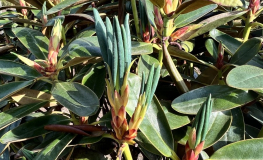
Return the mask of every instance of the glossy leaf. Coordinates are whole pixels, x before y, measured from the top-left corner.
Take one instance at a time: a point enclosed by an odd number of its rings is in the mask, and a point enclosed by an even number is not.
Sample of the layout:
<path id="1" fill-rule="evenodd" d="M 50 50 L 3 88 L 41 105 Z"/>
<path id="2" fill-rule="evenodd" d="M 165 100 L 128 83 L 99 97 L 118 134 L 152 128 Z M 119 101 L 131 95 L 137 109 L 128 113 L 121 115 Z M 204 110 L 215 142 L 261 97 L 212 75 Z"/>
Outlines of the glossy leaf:
<path id="1" fill-rule="evenodd" d="M 172 155 L 173 141 L 170 139 L 173 139 L 169 125 L 161 106 L 159 102 L 155 96 L 149 106 L 145 116 L 140 126 L 140 130 L 147 138 L 150 142 L 159 152 L 167 157 L 171 157 Z M 128 79 L 129 83 L 130 92 L 129 99 L 126 110 L 129 115 L 133 115 L 132 114 L 137 104 L 140 88 L 141 81 L 139 77 L 133 74 L 130 74 L 129 81 Z M 156 124 L 160 124 L 161 125 L 156 125 Z"/>
<path id="2" fill-rule="evenodd" d="M 6 126 L 15 122 L 29 114 L 38 109 L 41 107 L 42 107 L 48 102 L 40 102 L 42 103 L 37 103 L 26 105 L 20 107 L 16 107 L 0 113 L 0 129 L 4 128 Z"/>
<path id="3" fill-rule="evenodd" d="M 174 24 L 176 28 L 180 28 L 185 26 L 198 19 L 209 12 L 218 7 L 217 6 L 216 4 L 210 4 L 212 5 L 207 5 L 205 6 L 190 12 L 185 14 L 181 14 L 174 20 Z"/>
<path id="4" fill-rule="evenodd" d="M 238 48 L 236 52 L 232 57 L 230 61 L 230 63 L 238 65 L 242 65 L 246 63 L 252 59 L 259 51 L 262 45 L 262 39 L 260 38 L 252 38 L 250 39 L 244 43 Z"/>
<path id="5" fill-rule="evenodd" d="M 255 66 L 261 68 L 263 68 L 263 61 L 261 56 L 260 55 L 256 55 L 256 56 L 252 58 L 248 63 L 247 61 L 247 65 L 250 65 Z"/>
<path id="6" fill-rule="evenodd" d="M 216 29 L 214 29 L 209 32 L 209 35 L 218 42 L 222 42 L 223 46 L 231 53 L 234 54 L 239 47 L 243 43 L 239 41 L 227 34 Z"/>
<path id="7" fill-rule="evenodd" d="M 48 10 L 46 14 L 49 15 L 60 11 L 70 7 L 85 3 L 90 2 L 92 2 L 92 0 L 80 0 L 82 1 L 76 0 L 65 0 L 61 2 L 50 9 Z"/>
<path id="8" fill-rule="evenodd" d="M 156 69 L 159 64 L 159 61 L 155 58 L 151 56 L 147 55 L 142 55 L 139 60 L 138 65 L 138 74 L 141 78 L 143 73 L 144 73 L 146 78 L 145 80 L 147 81 L 147 78 L 149 73 L 152 66 L 153 64 Z"/>
<path id="9" fill-rule="evenodd" d="M 51 131 L 49 131 L 44 129 L 45 124 L 46 125 L 53 124 L 65 124 L 63 125 L 69 124 L 70 120 L 70 119 L 64 116 L 60 115 L 49 115 L 47 116 L 43 116 L 36 118 L 33 119 L 25 123 L 6 133 L 1 137 L 0 142 L 3 143 L 13 142 L 22 141 L 39 136 L 40 136 L 49 132 Z"/>
<path id="10" fill-rule="evenodd" d="M 232 159 L 238 160 L 257 159 L 262 159 L 263 155 L 263 149 L 262 147 L 263 143 L 263 139 L 257 138 L 259 139 L 254 139 L 241 141 L 230 144 L 218 150 L 211 156 L 209 160 L 234 160 Z"/>
<path id="11" fill-rule="evenodd" d="M 209 120 L 210 124 L 209 122 L 208 132 L 206 136 L 205 141 L 204 148 L 208 148 L 209 147 L 221 139 L 222 136 L 226 133 L 229 128 L 231 124 L 232 120 L 231 112 L 228 110 L 226 111 L 224 111 L 212 112 Z"/>
<path id="12" fill-rule="evenodd" d="M 100 141 L 103 137 L 102 136 L 94 137 L 83 136 L 82 138 L 78 139 L 77 138 L 72 141 L 69 146 L 86 145 L 96 143 Z"/>
<path id="13" fill-rule="evenodd" d="M 89 116 L 95 114 L 98 110 L 99 106 L 99 102 L 98 98 L 94 92 L 87 87 L 82 85 L 78 83 L 68 82 L 62 82 L 60 83 L 56 83 L 53 88 L 51 93 L 58 102 L 69 109 L 76 114 L 80 116 Z"/>
<path id="14" fill-rule="evenodd" d="M 0 20 L 0 26 L 10 23 L 12 23 L 12 20 Z"/>
<path id="15" fill-rule="evenodd" d="M 168 121 L 169 125 L 172 130 L 175 129 L 179 128 L 190 123 L 190 119 L 187 117 L 189 116 L 183 115 L 174 111 L 171 107 L 171 103 L 170 103 L 166 101 L 161 101 L 161 106 L 162 104 L 163 109 Z"/>
<path id="16" fill-rule="evenodd" d="M 54 100 L 54 97 L 50 94 L 46 93 L 42 91 L 35 90 L 26 88 L 25 88 L 11 96 L 13 100 L 20 104 L 28 104 L 35 103 L 39 102 L 46 101 Z M 58 104 L 55 102 L 50 102 L 46 105 L 51 106 L 55 106 Z"/>
<path id="17" fill-rule="evenodd" d="M 56 139 L 40 152 L 37 155 L 34 159 L 35 160 L 44 160 L 57 159 L 57 158 L 67 146 L 72 140 L 75 136 L 74 134 L 69 133 L 61 136 Z"/>
<path id="18" fill-rule="evenodd" d="M 2 74 L 9 75 L 26 79 L 28 80 L 32 80 L 38 77 L 42 76 L 39 72 L 32 68 L 28 66 L 24 65 L 20 63 L 15 62 L 6 60 L 0 60 L 0 73 Z"/>
<path id="19" fill-rule="evenodd" d="M 91 68 L 83 78 L 82 80 L 82 84 L 88 87 L 93 91 L 95 92 L 98 97 L 101 97 L 104 91 L 105 85 L 106 70 L 103 64 L 102 63 L 98 63 L 91 67 Z"/>
<path id="20" fill-rule="evenodd" d="M 47 37 L 46 37 L 40 32 L 36 30 L 31 29 L 29 28 L 20 27 L 12 29 L 13 32 L 22 44 L 33 54 L 37 57 L 37 58 L 46 60 L 47 59 L 48 51 L 48 47 L 49 41 Z"/>
<path id="21" fill-rule="evenodd" d="M 241 0 L 210 0 L 213 2 L 218 4 L 219 5 L 233 7 L 243 6 L 243 4 Z"/>
<path id="22" fill-rule="evenodd" d="M 247 12 L 248 11 L 235 11 L 233 12 L 228 12 L 219 14 L 211 17 L 205 20 L 200 22 L 199 24 L 204 24 L 201 28 L 194 32 L 193 33 L 190 37 L 186 37 L 185 41 L 186 40 L 188 40 L 200 35 L 211 30 L 232 20 L 238 17 L 239 17 Z M 182 41 L 184 39 L 183 37 Z"/>
<path id="23" fill-rule="evenodd" d="M 213 145 L 213 149 L 216 150 L 217 150 L 228 144 L 232 143 L 237 141 L 244 140 L 245 136 L 245 127 L 244 120 L 242 112 L 240 108 L 235 108 L 231 110 L 232 115 L 233 119 L 230 127 L 228 131 L 224 135 L 217 143 Z"/>
<path id="24" fill-rule="evenodd" d="M 1 101 L 10 96 L 14 94 L 24 88 L 32 84 L 34 82 L 32 81 L 19 81 L 17 82 L 11 82 L 6 84 L 0 85 L 0 91 L 1 89 L 0 96 L 0 101 Z"/>
<path id="25" fill-rule="evenodd" d="M 220 111 L 227 110 L 244 105 L 245 104 L 254 100 L 257 96 L 258 95 L 253 92 L 249 92 L 233 88 L 223 85 L 209 85 L 211 86 L 207 86 L 196 89 L 188 92 L 180 96 L 173 100 L 172 104 L 172 108 L 177 111 L 181 113 L 190 114 L 196 114 L 197 112 L 200 108 L 202 104 L 206 99 L 206 97 L 210 94 L 214 95 L 211 97 L 214 101 L 212 110 L 215 111 Z"/>
<path id="26" fill-rule="evenodd" d="M 218 56 L 218 48 L 213 39 L 207 39 L 205 43 L 205 46 L 207 50 L 214 59 L 217 60 Z"/>
<path id="27" fill-rule="evenodd" d="M 241 89 L 245 89 L 258 90 L 263 89 L 263 80 L 262 82 L 263 74 L 263 69 L 254 66 L 246 65 L 242 65 L 231 70 L 228 75 L 226 79 L 227 84 L 232 87 Z"/>
<path id="28" fill-rule="evenodd" d="M 256 120 L 263 125 L 263 110 L 261 106 L 255 105 L 251 105 L 253 106 L 248 106 L 247 109 L 248 110 L 247 113 L 249 115 L 255 119 Z"/>
<path id="29" fill-rule="evenodd" d="M 257 138 L 258 135 L 260 131 L 259 129 L 252 126 L 246 124 L 245 127 L 245 139 L 250 139 Z"/>

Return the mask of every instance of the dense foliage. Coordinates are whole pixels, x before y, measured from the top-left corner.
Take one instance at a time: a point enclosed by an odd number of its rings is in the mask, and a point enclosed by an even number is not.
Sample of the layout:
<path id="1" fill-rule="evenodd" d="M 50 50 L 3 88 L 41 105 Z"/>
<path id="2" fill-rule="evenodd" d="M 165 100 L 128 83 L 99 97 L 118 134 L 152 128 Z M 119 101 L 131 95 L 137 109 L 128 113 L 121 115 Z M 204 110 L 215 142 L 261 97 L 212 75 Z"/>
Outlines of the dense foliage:
<path id="1" fill-rule="evenodd" d="M 45 160 L 62 159 L 89 159 L 93 160 L 110 159 L 140 159 L 159 160 L 164 159 L 181 160 L 226 160 L 263 159 L 263 105 L 262 101 L 263 91 L 263 72 L 262 45 L 263 27 L 262 10 L 260 0 L 124 0 L 115 1 L 103 0 L 99 1 L 83 0 L 6 0 L 4 4 L 13 4 L 0 7 L 0 89 L 0 159 L 6 160 L 11 159 Z"/>

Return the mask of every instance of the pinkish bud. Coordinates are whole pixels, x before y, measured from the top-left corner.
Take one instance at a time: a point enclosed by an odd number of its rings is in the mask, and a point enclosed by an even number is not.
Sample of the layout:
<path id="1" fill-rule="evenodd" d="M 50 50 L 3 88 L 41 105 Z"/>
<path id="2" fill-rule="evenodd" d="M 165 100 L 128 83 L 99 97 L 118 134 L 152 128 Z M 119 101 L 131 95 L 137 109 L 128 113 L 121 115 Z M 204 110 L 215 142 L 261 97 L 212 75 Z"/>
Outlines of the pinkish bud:
<path id="1" fill-rule="evenodd" d="M 165 5 L 163 9 L 165 13 L 165 14 L 169 15 L 175 11 L 177 7 L 178 3 L 178 0 L 166 0 Z"/>
<path id="2" fill-rule="evenodd" d="M 26 6 L 26 4 L 24 0 L 19 0 L 20 5 L 22 6 Z M 22 9 L 21 11 L 24 16 L 28 15 L 27 14 L 27 9 Z"/>
<path id="3" fill-rule="evenodd" d="M 154 20 L 158 31 L 160 35 L 162 33 L 163 25 L 163 21 L 160 13 L 159 8 L 158 9 L 155 5 L 154 8 L 154 12 L 155 16 Z"/>
<path id="4" fill-rule="evenodd" d="M 255 14 L 258 10 L 260 6 L 260 0 L 250 0 L 249 7 L 248 8 L 252 10 L 252 14 Z"/>
<path id="5" fill-rule="evenodd" d="M 45 1 L 42 8 L 42 12 L 41 19 L 44 26 L 45 26 L 45 25 L 47 22 L 48 21 L 46 13 L 46 1 Z"/>

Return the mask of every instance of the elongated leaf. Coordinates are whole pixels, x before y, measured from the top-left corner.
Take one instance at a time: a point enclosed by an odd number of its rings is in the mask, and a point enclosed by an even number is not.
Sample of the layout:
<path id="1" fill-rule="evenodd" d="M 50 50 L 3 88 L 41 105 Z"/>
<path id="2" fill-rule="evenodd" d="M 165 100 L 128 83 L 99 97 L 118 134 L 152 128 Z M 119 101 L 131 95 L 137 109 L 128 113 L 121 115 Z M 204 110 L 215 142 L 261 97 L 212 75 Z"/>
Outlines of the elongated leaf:
<path id="1" fill-rule="evenodd" d="M 233 119 L 230 127 L 228 131 L 224 135 L 217 143 L 213 145 L 213 149 L 216 150 L 217 150 L 228 144 L 238 141 L 246 139 L 245 138 L 245 129 L 244 120 L 242 112 L 240 108 L 235 108 L 231 110 L 232 115 Z"/>
<path id="2" fill-rule="evenodd" d="M 187 117 L 189 116 L 183 115 L 174 111 L 171 107 L 171 103 L 165 101 L 161 101 L 161 106 L 162 104 L 163 109 L 168 121 L 169 125 L 172 130 L 175 129 L 179 128 L 190 123 L 190 119 Z"/>
<path id="3" fill-rule="evenodd" d="M 227 34 L 216 29 L 214 29 L 209 32 L 209 35 L 218 42 L 222 42 L 223 46 L 231 53 L 234 54 L 239 47 L 243 43 L 239 41 Z"/>
<path id="4" fill-rule="evenodd" d="M 12 82 L 2 85 L 0 85 L 0 91 L 1 89 L 0 96 L 0 101 L 1 101 L 6 98 L 17 92 L 33 83 L 33 81 L 21 81 L 19 82 Z"/>
<path id="5" fill-rule="evenodd" d="M 46 101 L 54 100 L 54 97 L 50 94 L 46 93 L 42 91 L 35 90 L 26 88 L 25 88 L 11 96 L 13 100 L 20 104 L 28 104 L 35 103 L 39 102 Z M 49 102 L 48 106 L 54 106 L 58 104 L 55 102 Z"/>
<path id="6" fill-rule="evenodd" d="M 0 115 L 0 129 L 4 128 L 6 126 L 15 122 L 29 114 L 43 106 L 48 102 L 40 102 L 42 103 L 38 103 L 26 105 L 19 107 L 13 108 L 4 112 L 1 112 Z"/>
<path id="7" fill-rule="evenodd" d="M 3 135 L 0 140 L 1 143 L 15 142 L 19 141 L 23 141 L 27 139 L 33 138 L 47 133 L 51 131 L 49 131 L 44 129 L 45 124 L 46 125 L 53 124 L 65 124 L 63 125 L 69 124 L 70 120 L 70 119 L 64 116 L 60 115 L 50 115 L 46 116 L 42 116 L 31 120 L 8 132 Z"/>
<path id="8" fill-rule="evenodd" d="M 92 0 L 65 0 L 61 2 L 50 9 L 48 10 L 46 14 L 49 15 L 60 11 L 70 7 L 85 3 L 90 2 L 92 2 Z"/>
<path id="9" fill-rule="evenodd" d="M 218 48 L 213 39 L 208 39 L 207 41 L 206 39 L 205 46 L 207 50 L 214 59 L 217 60 L 218 56 L 218 52 L 217 54 L 218 50 Z"/>
<path id="10" fill-rule="evenodd" d="M 0 26 L 10 23 L 12 23 L 12 20 L 0 20 Z"/>
<path id="11" fill-rule="evenodd" d="M 209 160 L 234 160 L 232 159 L 239 160 L 247 160 L 249 159 L 258 160 L 262 159 L 263 155 L 263 149 L 262 147 L 263 143 L 263 139 L 259 138 L 258 139 L 254 139 L 241 141 L 234 143 L 228 145 L 218 150 L 211 156 Z"/>
<path id="12" fill-rule="evenodd" d="M 20 27 L 12 29 L 13 32 L 22 44 L 33 54 L 37 57 L 37 58 L 46 60 L 47 59 L 48 51 L 48 47 L 49 41 L 47 37 L 46 37 L 40 32 L 36 30 L 31 29 L 29 28 Z"/>
<path id="13" fill-rule="evenodd" d="M 190 114 L 196 114 L 199 109 L 206 99 L 206 98 L 210 93 L 214 96 L 212 98 L 214 101 L 212 110 L 215 111 L 219 111 L 228 110 L 242 105 L 252 101 L 257 97 L 257 94 L 253 92 L 249 92 L 237 89 L 232 88 L 224 85 L 212 85 L 204 87 L 203 87 L 193 90 L 182 95 L 173 100 L 172 104 L 172 108 L 181 113 Z"/>
<path id="14" fill-rule="evenodd" d="M 152 57 L 148 55 L 142 55 L 139 60 L 138 65 L 138 74 L 141 78 L 143 73 L 144 73 L 146 78 L 145 81 L 147 81 L 148 75 L 153 64 L 156 69 L 159 64 L 159 61 L 153 57 Z"/>
<path id="15" fill-rule="evenodd" d="M 150 0 L 153 4 L 159 8 L 163 8 L 166 2 L 164 1 L 166 0 Z"/>
<path id="16" fill-rule="evenodd" d="M 44 149 L 39 153 L 37 155 L 34 159 L 35 160 L 44 160 L 57 159 L 57 158 L 67 146 L 72 140 L 75 136 L 74 134 L 69 133 L 61 136 L 56 139 L 51 143 Z"/>
<path id="17" fill-rule="evenodd" d="M 200 35 L 211 30 L 232 20 L 246 13 L 248 11 L 236 11 L 232 12 L 228 12 L 216 15 L 205 20 L 200 22 L 200 24 L 206 24 L 192 34 L 191 36 L 186 38 L 186 40 L 188 40 Z"/>
<path id="18" fill-rule="evenodd" d="M 28 80 L 32 80 L 38 77 L 42 76 L 39 72 L 32 68 L 28 66 L 24 65 L 20 63 L 17 63 L 12 61 L 4 60 L 0 60 L 0 73 L 3 74 L 9 75 L 17 77 L 20 77 Z"/>
<path id="19" fill-rule="evenodd" d="M 141 131 L 147 138 L 150 142 L 159 152 L 167 157 L 171 157 L 172 155 L 173 142 L 172 138 L 173 139 L 169 125 L 161 106 L 159 102 L 156 97 L 154 97 L 148 109 L 140 127 L 139 127 Z M 128 103 L 127 108 L 127 113 L 131 116 L 134 110 L 137 105 L 138 98 L 140 90 L 140 86 L 141 82 L 139 77 L 133 74 L 130 74 L 129 81 L 130 94 Z M 158 124 L 160 125 L 155 125 Z"/>
<path id="20" fill-rule="evenodd" d="M 62 82 L 60 83 L 56 83 L 53 88 L 51 92 L 55 99 L 64 106 L 66 107 L 76 114 L 80 116 L 89 116 L 95 114 L 98 110 L 99 106 L 99 102 L 98 98 L 94 92 L 87 87 L 82 85 L 78 83 L 66 82 Z"/>
<path id="21" fill-rule="evenodd" d="M 252 59 L 259 51 L 261 47 L 262 39 L 260 38 L 252 38 L 250 39 L 241 45 L 233 56 L 230 61 L 230 63 L 240 65 L 242 65 L 246 63 Z"/>
<path id="22" fill-rule="evenodd" d="M 260 131 L 259 129 L 246 124 L 245 127 L 245 137 L 246 139 L 250 139 L 257 138 L 258 135 Z"/>
<path id="23" fill-rule="evenodd" d="M 83 78 L 82 80 L 82 84 L 88 87 L 93 91 L 95 92 L 98 97 L 101 97 L 104 91 L 105 86 L 105 82 L 106 70 L 103 64 L 101 63 L 97 63 L 99 64 L 94 65 L 87 73 Z"/>
<path id="24" fill-rule="evenodd" d="M 230 71 L 226 79 L 227 84 L 232 87 L 242 89 L 250 89 L 254 90 L 263 89 L 263 80 L 262 82 L 263 74 L 263 69 L 253 66 L 248 65 L 245 65 L 237 67 Z"/>
<path id="25" fill-rule="evenodd" d="M 210 0 L 213 2 L 223 6 L 235 7 L 239 6 L 243 6 L 243 4 L 241 0 Z"/>
<path id="26" fill-rule="evenodd" d="M 231 112 L 228 110 L 226 111 L 212 112 L 210 116 L 209 123 L 208 131 L 206 136 L 205 141 L 204 148 L 208 148 L 209 147 L 221 139 L 222 136 L 226 133 L 229 128 L 231 124 L 232 120 Z"/>
<path id="27" fill-rule="evenodd" d="M 13 18 L 12 21 L 14 22 L 26 24 L 32 25 L 40 27 L 43 26 L 42 23 L 40 23 L 34 20 L 24 19 L 17 18 Z"/>
<path id="28" fill-rule="evenodd" d="M 203 7 L 193 11 L 185 14 L 181 14 L 174 20 L 174 24 L 176 28 L 180 28 L 185 26 L 194 21 L 198 19 L 209 12 L 218 7 L 217 6 L 216 4 L 210 4 L 212 5 L 207 5 Z"/>
<path id="29" fill-rule="evenodd" d="M 263 125 L 263 110 L 261 106 L 255 105 L 251 105 L 253 106 L 249 106 L 247 107 L 248 111 L 247 114 L 254 118 L 256 120 Z"/>

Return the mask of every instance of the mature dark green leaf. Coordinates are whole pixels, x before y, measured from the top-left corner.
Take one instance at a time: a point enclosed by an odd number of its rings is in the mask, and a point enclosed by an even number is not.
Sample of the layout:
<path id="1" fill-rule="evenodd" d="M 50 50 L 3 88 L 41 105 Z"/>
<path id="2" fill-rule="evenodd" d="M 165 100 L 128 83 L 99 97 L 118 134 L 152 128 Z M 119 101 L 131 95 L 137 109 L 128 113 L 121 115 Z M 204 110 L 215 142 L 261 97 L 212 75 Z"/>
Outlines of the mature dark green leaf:
<path id="1" fill-rule="evenodd" d="M 171 129 L 176 129 L 181 127 L 190 123 L 190 118 L 189 120 L 188 116 L 175 112 L 171 107 L 171 103 L 170 103 L 166 101 L 161 101 L 161 106 L 162 104 L 163 109 L 168 121 L 169 125 Z"/>
<path id="2" fill-rule="evenodd" d="M 0 20 L 0 26 L 10 23 L 12 23 L 12 20 Z"/>
<path id="3" fill-rule="evenodd" d="M 28 80 L 32 80 L 38 77 L 42 76 L 39 72 L 32 68 L 28 66 L 24 65 L 20 63 L 15 62 L 6 60 L 0 60 L 0 73 L 2 74 L 9 75 L 17 77 L 20 77 Z"/>
<path id="4" fill-rule="evenodd" d="M 248 106 L 247 109 L 248 109 L 247 114 L 254 118 L 255 119 L 263 125 L 263 110 L 262 106 L 254 105 L 250 106 Z"/>
<path id="5" fill-rule="evenodd" d="M 257 138 L 258 135 L 260 131 L 259 129 L 252 126 L 246 124 L 245 127 L 245 139 L 250 139 Z"/>
<path id="6" fill-rule="evenodd" d="M 59 83 L 56 83 L 53 88 L 51 92 L 55 99 L 64 106 L 66 107 L 76 114 L 80 116 L 90 116 L 94 114 L 98 111 L 99 107 L 99 100 L 95 93 L 87 87 L 78 83 L 68 82 L 63 82 Z"/>
<path id="7" fill-rule="evenodd" d="M 214 29 L 209 32 L 209 35 L 218 42 L 222 42 L 223 46 L 231 53 L 234 54 L 238 48 L 239 48 L 242 43 L 243 42 L 241 42 L 227 34 L 216 29 Z"/>
<path id="8" fill-rule="evenodd" d="M 69 146 L 84 145 L 86 145 L 96 143 L 100 141 L 103 137 L 104 136 L 90 137 L 84 136 L 86 137 L 83 137 L 79 139 L 77 138 L 72 141 Z"/>
<path id="9" fill-rule="evenodd" d="M 40 152 L 37 155 L 34 159 L 35 160 L 44 160 L 57 159 L 57 158 L 67 146 L 72 140 L 75 136 L 74 134 L 69 133 L 61 136 L 56 139 L 51 143 L 44 149 Z"/>
<path id="10" fill-rule="evenodd" d="M 32 84 L 34 82 L 32 81 L 20 81 L 16 82 L 11 82 L 6 84 L 0 85 L 0 91 L 1 89 L 0 96 L 0 101 L 1 101 L 6 98 L 26 87 Z"/>
<path id="11" fill-rule="evenodd" d="M 13 32 L 22 44 L 33 54 L 37 57 L 37 58 L 47 60 L 48 50 L 49 41 L 47 37 L 46 37 L 40 32 L 39 31 L 28 28 L 23 27 L 20 27 L 12 29 Z"/>
<path id="12" fill-rule="evenodd" d="M 217 6 L 216 4 L 210 4 L 195 10 L 191 12 L 185 14 L 181 14 L 174 20 L 174 24 L 176 28 L 180 28 L 185 26 L 194 21 L 198 19 L 209 12 L 218 7 Z"/>
<path id="13" fill-rule="evenodd" d="M 187 141 L 188 141 L 190 132 L 192 128 L 189 126 L 183 126 L 183 127 L 176 129 L 172 131 L 173 135 L 175 141 L 179 143 L 179 144 L 186 145 Z"/>
<path id="14" fill-rule="evenodd" d="M 225 85 L 209 85 L 211 86 L 207 86 L 196 89 L 188 92 L 180 96 L 173 100 L 172 104 L 172 108 L 181 113 L 190 114 L 196 114 L 206 99 L 206 97 L 210 94 L 212 94 L 212 98 L 214 101 L 212 110 L 215 111 L 219 111 L 228 110 L 233 108 L 238 107 L 254 100 L 257 96 L 257 94 L 253 92 L 249 92 L 229 87 Z"/>
<path id="15" fill-rule="evenodd" d="M 82 84 L 88 87 L 93 91 L 94 91 L 99 98 L 101 97 L 104 91 L 105 86 L 105 82 L 106 70 L 103 64 L 102 63 L 98 63 L 91 67 L 90 69 L 83 78 L 82 80 Z"/>
<path id="16" fill-rule="evenodd" d="M 139 128 L 141 132 L 145 135 L 152 145 L 162 154 L 167 157 L 169 157 L 173 156 L 173 148 L 174 144 L 172 134 L 167 120 L 164 112 L 157 98 L 155 97 L 154 97 Z M 140 77 L 137 76 L 131 73 L 128 82 L 129 80 L 129 85 L 130 91 L 129 100 L 127 106 L 127 113 L 131 116 L 134 110 L 137 105 L 138 98 L 140 91 L 140 86 L 141 82 Z"/>
<path id="17" fill-rule="evenodd" d="M 153 64 L 156 69 L 159 64 L 159 61 L 153 57 L 148 55 L 142 55 L 139 60 L 138 65 L 138 74 L 141 78 L 143 73 L 144 73 L 146 78 L 145 81 L 147 81 L 148 75 Z"/>
<path id="18" fill-rule="evenodd" d="M 74 159 L 75 160 L 107 160 L 101 152 L 94 150 L 93 150 L 86 148 L 79 148 L 75 150 L 74 151 L 72 155 L 72 156 Z"/>
<path id="19" fill-rule="evenodd" d="M 259 51 L 261 47 L 262 39 L 260 38 L 252 38 L 250 39 L 244 43 L 238 48 L 236 52 L 232 57 L 230 61 L 230 63 L 238 65 L 242 65 L 250 61 Z"/>
<path id="20" fill-rule="evenodd" d="M 263 139 L 259 138 L 257 139 L 253 139 L 236 142 L 223 147 L 215 152 L 210 158 L 209 160 L 246 160 L 251 159 L 255 160 L 258 159 L 258 160 L 262 159 L 263 155 L 263 149 L 262 147 L 263 143 Z"/>
<path id="21" fill-rule="evenodd" d="M 205 43 L 205 46 L 207 50 L 214 59 L 217 60 L 218 56 L 218 48 L 213 39 L 207 39 Z"/>
<path id="22" fill-rule="evenodd" d="M 143 148 L 148 151 L 156 155 L 160 155 L 160 156 L 162 155 L 151 143 L 143 133 L 140 132 L 139 131 L 135 140 L 138 144 L 140 148 Z"/>
<path id="23" fill-rule="evenodd" d="M 65 19 L 65 16 L 63 15 L 59 15 L 61 16 L 57 16 L 49 20 L 48 21 L 45 26 L 54 26 L 56 20 L 59 19 L 61 22 L 62 25 Z"/>
<path id="24" fill-rule="evenodd" d="M 239 17 L 247 12 L 248 11 L 236 11 L 232 12 L 227 12 L 216 15 L 209 18 L 205 20 L 200 22 L 199 24 L 204 24 L 203 26 L 192 34 L 191 35 L 190 37 L 186 37 L 186 40 L 188 40 L 198 36 L 213 29 L 230 21 L 238 17 Z M 183 37 L 182 41 L 184 39 Z"/>
<path id="25" fill-rule="evenodd" d="M 230 71 L 226 79 L 227 84 L 232 87 L 242 89 L 260 90 L 263 89 L 263 80 L 262 82 L 263 74 L 263 69 L 253 66 L 247 65 L 243 65 L 238 67 L 237 67 Z"/>
<path id="26" fill-rule="evenodd" d="M 85 3 L 90 2 L 92 2 L 92 0 L 65 0 L 61 2 L 50 9 L 48 10 L 46 14 L 49 15 L 60 11 L 70 7 Z"/>
<path id="27" fill-rule="evenodd" d="M 248 63 L 247 61 L 247 65 L 250 65 L 255 66 L 261 68 L 263 68 L 263 58 L 259 55 L 254 56 Z"/>
<path id="28" fill-rule="evenodd" d="M 24 117 L 34 111 L 45 105 L 48 102 L 40 102 L 42 103 L 38 103 L 26 105 L 19 107 L 13 108 L 6 111 L 0 113 L 0 129 L 2 129 L 8 125 L 13 123 Z"/>
<path id="29" fill-rule="evenodd" d="M 42 116 L 31 120 L 8 132 L 3 135 L 0 140 L 2 144 L 3 143 L 13 142 L 22 141 L 39 136 L 40 136 L 49 132 L 51 131 L 49 131 L 44 129 L 45 124 L 46 125 L 53 124 L 60 124 L 64 125 L 69 124 L 70 120 L 70 119 L 64 116 L 60 115 L 50 115 L 46 116 Z"/>
<path id="30" fill-rule="evenodd" d="M 232 115 L 233 119 L 230 127 L 228 131 L 224 135 L 217 143 L 213 145 L 213 149 L 216 150 L 217 150 L 228 144 L 232 143 L 237 141 L 244 140 L 245 136 L 245 128 L 243 116 L 242 112 L 240 108 L 235 108 L 231 110 Z"/>

